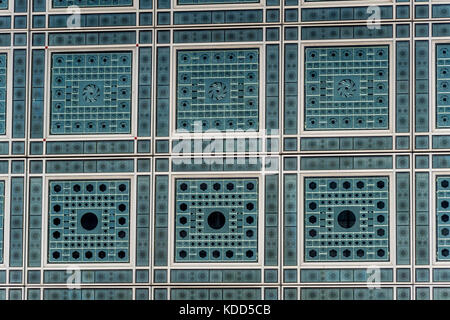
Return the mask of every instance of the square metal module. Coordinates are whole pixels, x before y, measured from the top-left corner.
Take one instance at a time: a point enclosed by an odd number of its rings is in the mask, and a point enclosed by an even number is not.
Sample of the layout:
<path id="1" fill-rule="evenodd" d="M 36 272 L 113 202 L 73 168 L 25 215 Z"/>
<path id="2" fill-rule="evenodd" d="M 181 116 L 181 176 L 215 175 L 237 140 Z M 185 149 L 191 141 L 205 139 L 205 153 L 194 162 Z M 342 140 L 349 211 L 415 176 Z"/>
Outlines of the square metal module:
<path id="1" fill-rule="evenodd" d="M 80 135 L 107 134 L 131 134 L 132 88 L 132 51 L 118 52 L 110 52 L 53 53 L 51 59 L 51 89 L 50 134 L 58 135 L 65 135 L 76 134 Z"/>
<path id="2" fill-rule="evenodd" d="M 130 196 L 130 180 L 50 180 L 49 185 L 49 214 L 48 218 L 49 248 L 49 262 L 62 262 L 66 263 L 87 262 L 129 262 Z"/>
<path id="3" fill-rule="evenodd" d="M 360 47 L 324 47 L 316 48 L 306 47 L 305 52 L 305 130 L 353 130 L 358 129 L 377 130 L 389 128 L 389 46 L 362 46 Z"/>
<path id="4" fill-rule="evenodd" d="M 438 176 L 436 180 L 436 187 L 437 193 L 436 206 L 437 210 L 436 214 L 437 230 L 436 228 L 437 246 L 437 259 L 441 261 L 450 260 L 450 255 L 449 222 L 449 195 L 448 191 L 449 186 L 450 178 L 449 176 Z"/>
<path id="5" fill-rule="evenodd" d="M 175 261 L 180 262 L 184 261 L 188 262 L 205 261 L 213 262 L 242 261 L 257 261 L 258 255 L 258 193 L 259 187 L 257 179 L 233 178 L 235 179 L 176 179 L 175 238 Z"/>
<path id="6" fill-rule="evenodd" d="M 150 154 L 152 150 L 151 138 L 152 72 L 152 47 L 148 38 L 137 38 L 134 31 L 107 31 L 97 32 L 83 33 L 52 32 L 45 36 L 38 32 L 33 37 L 37 40 L 32 43 L 31 74 L 31 90 L 32 102 L 30 112 L 29 152 L 30 156 L 42 157 L 47 155 L 64 156 L 85 155 Z M 107 24 L 120 23 L 109 19 L 107 15 L 88 13 L 89 19 L 83 20 L 86 25 L 102 23 Z M 59 29 L 64 20 L 57 14 L 52 14 L 48 24 Z"/>
<path id="7" fill-rule="evenodd" d="M 177 97 L 176 128 L 185 130 L 189 132 L 201 132 L 212 129 L 220 131 L 231 130 L 247 130 L 251 129 L 258 131 L 259 125 L 259 49 L 240 49 L 228 50 L 177 50 Z"/>
<path id="8" fill-rule="evenodd" d="M 304 203 L 305 261 L 389 261 L 389 177 L 382 176 L 376 177 L 358 176 L 360 177 L 323 177 L 305 178 L 304 186 L 305 190 Z"/>
<path id="9" fill-rule="evenodd" d="M 437 44 L 436 47 L 436 128 L 448 128 L 450 119 L 449 98 L 448 94 L 450 93 L 449 88 L 449 82 L 450 78 L 449 73 L 450 72 L 449 68 L 450 64 L 449 60 L 450 54 L 450 44 Z"/>

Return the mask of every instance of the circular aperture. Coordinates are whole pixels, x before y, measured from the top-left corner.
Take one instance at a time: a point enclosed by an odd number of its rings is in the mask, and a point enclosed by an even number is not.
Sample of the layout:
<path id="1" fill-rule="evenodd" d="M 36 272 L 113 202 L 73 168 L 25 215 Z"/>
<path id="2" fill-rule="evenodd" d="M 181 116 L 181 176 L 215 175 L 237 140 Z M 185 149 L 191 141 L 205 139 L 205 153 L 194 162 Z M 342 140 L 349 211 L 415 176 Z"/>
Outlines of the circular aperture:
<path id="1" fill-rule="evenodd" d="M 338 223 L 342 228 L 346 228 L 346 229 L 350 228 L 355 224 L 356 220 L 356 218 L 353 212 L 349 210 L 345 210 L 340 213 L 339 214 L 337 218 Z"/>
<path id="2" fill-rule="evenodd" d="M 98 224 L 98 219 L 96 215 L 94 213 L 88 212 L 89 213 L 85 213 L 81 218 L 81 225 L 84 229 L 88 230 L 92 230 L 96 228 Z"/>
<path id="3" fill-rule="evenodd" d="M 209 226 L 214 229 L 221 229 L 225 224 L 225 217 L 222 213 L 218 211 L 213 211 L 208 217 L 207 221 Z"/>

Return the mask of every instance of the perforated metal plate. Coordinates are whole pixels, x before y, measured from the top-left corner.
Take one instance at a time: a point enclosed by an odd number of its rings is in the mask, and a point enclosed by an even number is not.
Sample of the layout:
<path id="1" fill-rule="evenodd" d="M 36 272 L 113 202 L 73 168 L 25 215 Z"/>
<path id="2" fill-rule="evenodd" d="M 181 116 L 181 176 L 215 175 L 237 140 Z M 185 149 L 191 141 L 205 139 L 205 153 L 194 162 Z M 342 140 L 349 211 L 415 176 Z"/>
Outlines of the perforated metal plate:
<path id="1" fill-rule="evenodd" d="M 347 47 L 305 47 L 305 109 L 305 130 L 362 130 L 388 129 L 389 107 L 389 46 L 363 46 Z"/>
<path id="2" fill-rule="evenodd" d="M 436 128 L 450 128 L 450 44 L 436 44 L 436 53 L 437 57 L 436 62 Z"/>
<path id="3" fill-rule="evenodd" d="M 175 228 L 175 262 L 234 262 L 257 261 L 258 257 L 258 179 L 253 178 L 217 179 L 203 178 L 205 179 L 176 179 L 176 186 L 175 195 L 176 199 Z"/>
<path id="4" fill-rule="evenodd" d="M 81 263 L 104 262 L 129 262 L 130 230 L 130 180 L 54 180 L 49 182 L 48 241 L 48 261 L 52 263 Z"/>
<path id="5" fill-rule="evenodd" d="M 259 130 L 259 49 L 234 49 L 232 50 L 178 50 L 177 55 L 177 99 L 176 128 L 192 132 L 201 132 L 212 129 L 221 131 L 230 130 Z"/>
<path id="6" fill-rule="evenodd" d="M 132 51 L 105 52 L 53 53 L 51 64 L 51 101 L 50 130 L 51 134 L 69 135 L 80 134 L 122 134 L 131 132 L 132 85 Z"/>
<path id="7" fill-rule="evenodd" d="M 437 247 L 436 246 L 437 253 L 437 260 L 444 261 L 450 260 L 450 191 L 450 176 L 438 176 L 436 180 L 436 188 L 437 192 L 436 205 L 436 221 L 437 229 L 436 227 Z"/>
<path id="8" fill-rule="evenodd" d="M 304 234 L 305 261 L 389 261 L 389 177 L 372 177 L 362 176 L 360 177 L 317 177 L 305 178 L 304 207 Z"/>

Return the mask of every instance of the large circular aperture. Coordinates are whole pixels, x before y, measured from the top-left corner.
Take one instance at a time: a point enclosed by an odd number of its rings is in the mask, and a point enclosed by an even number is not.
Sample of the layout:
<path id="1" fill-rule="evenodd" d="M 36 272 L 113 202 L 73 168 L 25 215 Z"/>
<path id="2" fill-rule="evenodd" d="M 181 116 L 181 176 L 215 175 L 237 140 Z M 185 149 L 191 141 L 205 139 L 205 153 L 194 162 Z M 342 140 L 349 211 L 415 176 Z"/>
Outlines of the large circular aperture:
<path id="1" fill-rule="evenodd" d="M 353 212 L 349 210 L 345 210 L 340 213 L 339 214 L 337 218 L 338 223 L 341 227 L 346 229 L 350 228 L 355 224 L 356 220 L 356 218 Z"/>
<path id="2" fill-rule="evenodd" d="M 98 219 L 96 215 L 94 213 L 88 212 L 89 213 L 85 213 L 81 218 L 81 226 L 85 229 L 89 231 L 94 229 L 97 227 L 98 223 Z"/>
<path id="3" fill-rule="evenodd" d="M 214 229 L 220 229 L 224 226 L 226 221 L 225 217 L 222 213 L 218 211 L 215 211 L 210 214 L 209 215 L 207 221 L 209 226 Z"/>

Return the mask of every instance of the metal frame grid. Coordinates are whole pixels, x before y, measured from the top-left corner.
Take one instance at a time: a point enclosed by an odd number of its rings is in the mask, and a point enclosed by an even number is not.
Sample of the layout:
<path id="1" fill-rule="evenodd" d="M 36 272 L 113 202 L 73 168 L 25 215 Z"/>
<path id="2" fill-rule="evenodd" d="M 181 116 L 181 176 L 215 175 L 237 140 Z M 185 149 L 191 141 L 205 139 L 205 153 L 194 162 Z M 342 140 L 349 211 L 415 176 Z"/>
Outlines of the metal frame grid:
<path id="1" fill-rule="evenodd" d="M 4 243 L 3 262 L 0 266 L 0 299 L 246 299 L 448 299 L 450 295 L 450 268 L 447 260 L 438 258 L 437 231 L 445 229 L 435 216 L 446 211 L 437 205 L 440 195 L 436 182 L 437 177 L 450 176 L 450 136 L 447 128 L 437 126 L 436 102 L 444 95 L 434 89 L 443 82 L 436 77 L 438 46 L 449 44 L 450 1 L 312 1 L 306 0 L 212 1 L 180 3 L 176 0 L 125 0 L 125 7 L 106 0 L 107 6 L 81 6 L 77 12 L 52 6 L 53 0 L 9 0 L 0 5 L 0 54 L 7 53 L 6 135 L 0 136 L 0 181 L 5 180 Z M 219 158 L 254 156 L 261 160 L 261 164 L 220 164 L 208 161 L 177 166 L 175 150 L 184 136 L 176 133 L 176 50 L 246 50 L 259 49 L 258 92 L 259 132 L 244 133 L 245 141 L 240 143 L 238 134 L 232 135 L 233 147 L 219 154 Z M 389 261 L 305 261 L 304 256 L 304 180 L 319 177 L 357 178 L 375 176 L 389 177 Z M 389 46 L 388 125 L 377 130 L 306 130 L 304 109 L 305 51 L 312 47 L 355 47 Z M 247 177 L 259 180 L 258 203 L 257 261 L 205 262 L 180 262 L 175 260 L 175 179 L 239 179 Z M 48 262 L 48 187 L 51 180 L 130 180 L 130 261 L 125 263 L 84 263 L 73 265 Z M 131 133 L 96 135 L 50 135 L 51 53 L 120 51 L 132 51 Z M 380 267 L 380 290 L 371 290 L 366 286 L 374 265 Z M 373 5 L 380 7 L 380 28 L 367 28 L 373 14 L 366 10 Z M 220 133 L 211 133 L 206 144 L 221 141 Z M 77 19 L 70 18 L 73 13 L 80 13 L 80 27 L 72 28 Z M 210 148 L 189 156 L 210 156 Z M 67 285 L 80 280 L 80 288 L 71 290 Z M 276 166 L 268 168 L 273 158 Z M 350 79 L 358 86 L 357 78 Z"/>

